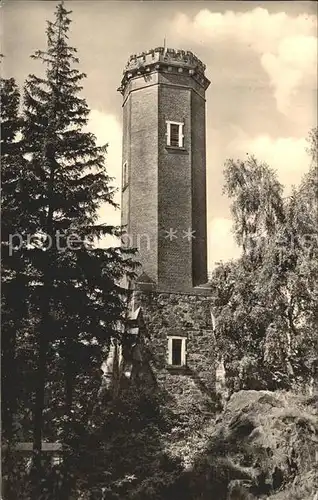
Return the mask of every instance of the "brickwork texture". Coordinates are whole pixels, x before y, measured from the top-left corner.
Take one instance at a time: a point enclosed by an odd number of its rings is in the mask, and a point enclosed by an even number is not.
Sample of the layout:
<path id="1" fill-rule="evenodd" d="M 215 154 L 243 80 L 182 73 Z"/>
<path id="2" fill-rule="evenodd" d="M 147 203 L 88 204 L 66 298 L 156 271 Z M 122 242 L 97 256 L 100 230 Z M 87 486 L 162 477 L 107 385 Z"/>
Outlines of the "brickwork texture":
<path id="1" fill-rule="evenodd" d="M 126 226 L 130 244 L 139 250 L 137 257 L 142 265 L 142 270 L 157 284 L 160 289 L 174 291 L 189 291 L 192 287 L 207 282 L 206 179 L 205 110 L 205 91 L 209 83 L 204 74 L 204 66 L 193 54 L 169 49 L 166 55 L 160 50 L 155 49 L 153 55 L 151 51 L 146 54 L 131 58 L 120 89 L 123 95 L 123 163 L 127 161 L 129 173 L 129 182 L 122 192 L 122 225 Z M 184 143 L 182 148 L 168 148 L 166 142 L 166 121 L 174 121 L 183 123 Z M 166 231 L 176 230 L 176 238 L 169 238 Z M 187 230 L 193 231 L 194 238 L 186 238 Z"/>

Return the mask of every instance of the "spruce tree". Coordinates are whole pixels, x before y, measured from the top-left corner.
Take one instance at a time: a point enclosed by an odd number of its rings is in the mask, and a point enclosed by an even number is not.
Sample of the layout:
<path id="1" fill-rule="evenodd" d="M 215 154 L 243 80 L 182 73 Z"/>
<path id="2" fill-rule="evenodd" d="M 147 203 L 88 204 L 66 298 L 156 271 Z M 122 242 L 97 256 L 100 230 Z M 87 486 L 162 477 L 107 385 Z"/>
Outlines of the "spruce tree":
<path id="1" fill-rule="evenodd" d="M 102 203 L 113 204 L 114 189 L 110 187 L 111 180 L 107 174 L 105 167 L 106 146 L 97 147 L 95 136 L 84 129 L 88 122 L 89 110 L 85 99 L 80 96 L 82 80 L 86 77 L 76 67 L 78 60 L 75 49 L 68 44 L 71 12 L 67 11 L 62 1 L 56 8 L 55 21 L 47 24 L 47 49 L 34 54 L 32 58 L 44 64 L 45 75 L 40 77 L 33 74 L 27 78 L 24 89 L 24 108 L 23 141 L 27 168 L 33 178 L 32 193 L 32 213 L 35 217 L 33 246 L 28 255 L 28 262 L 35 276 L 30 300 L 35 316 L 39 319 L 36 325 L 37 343 L 37 366 L 33 423 L 33 463 L 36 482 L 41 472 L 41 441 L 43 437 L 45 401 L 48 360 L 52 360 L 52 348 L 64 368 L 64 398 L 63 440 L 66 451 L 72 448 L 71 438 L 76 410 L 80 413 L 80 403 L 73 398 L 77 395 L 76 382 L 82 377 L 92 379 L 92 374 L 100 365 L 103 351 L 107 346 L 111 337 L 118 336 L 118 324 L 124 319 L 125 293 L 119 283 L 124 275 L 134 276 L 134 265 L 130 253 L 119 247 L 104 249 L 94 247 L 96 239 L 107 234 L 119 234 L 118 228 L 98 224 L 98 209 Z M 69 485 L 63 484 L 63 499 L 68 497 Z M 70 466 L 66 456 L 66 470 Z"/>
<path id="2" fill-rule="evenodd" d="M 34 182 L 31 172 L 27 167 L 21 135 L 23 120 L 20 114 L 20 92 L 13 78 L 2 78 L 0 82 L 1 90 L 1 191 L 2 195 L 1 212 L 1 268 L 2 276 L 1 299 L 2 340 L 1 345 L 2 373 L 2 416 L 3 470 L 3 480 L 4 498 L 8 499 L 20 497 L 17 487 L 18 479 L 21 472 L 14 450 L 16 442 L 27 438 L 27 423 L 29 411 L 31 407 L 31 388 L 30 384 L 34 367 L 34 361 L 30 355 L 34 350 L 34 339 L 32 335 L 32 320 L 30 314 L 30 293 L 35 277 L 29 263 L 28 235 L 33 233 L 36 214 L 32 209 L 32 190 Z"/>
<path id="3" fill-rule="evenodd" d="M 10 441 L 12 437 L 12 421 L 16 403 L 16 395 L 10 388 L 9 380 L 12 373 L 15 380 L 15 353 L 17 318 L 14 296 L 17 291 L 16 283 L 17 273 L 17 263 L 14 258 L 10 258 L 9 239 L 15 231 L 15 224 L 14 220 L 17 215 L 17 208 L 13 202 L 13 194 L 17 188 L 17 173 L 21 166 L 17 136 L 21 126 L 19 115 L 19 105 L 20 95 L 14 79 L 1 79 L 0 83 L 1 89 L 1 129 L 2 197 L 1 213 L 2 217 L 1 245 L 2 255 L 2 314 L 3 325 L 2 348 L 2 427 L 4 435 Z"/>
<path id="4" fill-rule="evenodd" d="M 14 480 L 16 476 L 15 463 L 11 449 L 17 437 L 15 424 L 18 411 L 19 375 L 17 367 L 17 343 L 22 332 L 26 316 L 27 291 L 26 270 L 21 250 L 13 252 L 13 245 L 14 239 L 20 240 L 23 231 L 24 221 L 23 201 L 20 195 L 21 189 L 20 174 L 23 161 L 19 134 L 22 123 L 19 113 L 20 97 L 18 88 L 13 78 L 6 79 L 0 78 L 1 106 L 1 189 L 2 193 L 1 214 L 1 259 L 2 277 L 1 300 L 2 322 L 1 357 L 2 378 L 1 383 L 2 407 L 1 413 L 3 453 L 3 485 L 6 498 L 15 498 L 14 491 Z"/>

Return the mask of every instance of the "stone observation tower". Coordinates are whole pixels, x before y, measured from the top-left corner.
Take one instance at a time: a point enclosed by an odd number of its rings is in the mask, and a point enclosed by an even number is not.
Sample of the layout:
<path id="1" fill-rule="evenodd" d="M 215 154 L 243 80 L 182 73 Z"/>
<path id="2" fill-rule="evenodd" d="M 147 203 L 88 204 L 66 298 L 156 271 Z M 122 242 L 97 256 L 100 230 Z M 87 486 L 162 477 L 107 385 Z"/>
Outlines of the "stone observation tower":
<path id="1" fill-rule="evenodd" d="M 215 369 L 214 329 L 211 313 L 211 294 L 207 279 L 206 176 L 205 95 L 210 82 L 205 75 L 205 66 L 192 52 L 162 48 L 158 48 L 130 57 L 125 69 L 119 90 L 123 96 L 123 154 L 122 177 L 122 224 L 127 232 L 123 243 L 138 249 L 137 259 L 142 265 L 139 277 L 134 283 L 130 283 L 131 293 L 127 323 L 127 331 L 130 335 L 132 349 L 125 362 L 131 366 L 131 378 L 145 377 L 160 383 L 175 396 L 174 400 L 181 411 L 191 412 L 191 405 L 208 405 L 215 386 Z M 108 366 L 112 367 L 115 359 L 114 354 Z M 150 347 L 152 358 L 146 357 Z"/>
<path id="2" fill-rule="evenodd" d="M 130 57 L 125 69 L 119 90 L 123 96 L 123 153 L 122 198 L 122 224 L 127 230 L 127 242 L 139 250 L 138 258 L 149 283 L 153 283 L 157 290 L 187 291 L 207 281 L 206 174 L 205 97 L 205 92 L 210 83 L 205 74 L 205 66 L 191 51 L 157 48 Z"/>

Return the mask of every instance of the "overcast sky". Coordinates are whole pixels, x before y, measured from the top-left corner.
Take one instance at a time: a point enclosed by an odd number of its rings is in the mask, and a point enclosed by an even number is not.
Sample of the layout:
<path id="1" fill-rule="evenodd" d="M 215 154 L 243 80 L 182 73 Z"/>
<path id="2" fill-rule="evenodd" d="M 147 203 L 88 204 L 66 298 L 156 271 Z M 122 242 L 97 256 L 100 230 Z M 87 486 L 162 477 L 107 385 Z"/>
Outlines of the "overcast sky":
<path id="1" fill-rule="evenodd" d="M 117 91 L 124 67 L 130 54 L 161 46 L 166 36 L 168 47 L 193 51 L 207 66 L 206 74 L 212 82 L 207 92 L 207 156 L 209 267 L 216 261 L 237 256 L 237 249 L 231 235 L 231 223 L 228 199 L 222 195 L 224 161 L 228 158 L 244 158 L 247 153 L 254 153 L 259 160 L 266 161 L 276 169 L 287 193 L 292 184 L 297 184 L 308 167 L 309 161 L 305 150 L 307 133 L 317 123 L 317 5 L 313 2 L 184 2 L 165 1 L 145 2 L 72 0 L 65 3 L 73 11 L 70 43 L 78 49 L 81 69 L 87 74 L 83 92 L 91 109 L 90 128 L 100 143 L 109 142 L 108 169 L 119 185 L 121 165 L 122 96 Z M 35 50 L 45 48 L 45 19 L 51 19 L 56 3 L 50 1 L 4 0 L 2 7 L 2 51 L 6 56 L 3 70 L 6 76 L 14 76 L 21 86 L 27 74 L 39 72 L 39 63 L 28 58 Z M 102 210 L 102 219 L 119 223 L 120 217 L 107 209 Z"/>

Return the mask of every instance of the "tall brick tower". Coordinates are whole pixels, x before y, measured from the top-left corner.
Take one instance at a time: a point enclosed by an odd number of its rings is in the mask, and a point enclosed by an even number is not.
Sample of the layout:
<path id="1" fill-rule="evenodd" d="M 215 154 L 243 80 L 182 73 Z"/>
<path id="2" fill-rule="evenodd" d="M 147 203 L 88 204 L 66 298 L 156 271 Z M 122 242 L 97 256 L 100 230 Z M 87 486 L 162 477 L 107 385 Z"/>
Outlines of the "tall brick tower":
<path id="1" fill-rule="evenodd" d="M 142 265 L 141 274 L 135 282 L 129 284 L 131 293 L 127 306 L 127 333 L 136 351 L 126 362 L 132 363 L 131 377 L 140 380 L 154 380 L 172 395 L 171 402 L 174 411 L 187 415 L 198 406 L 210 411 L 216 384 L 216 356 L 211 288 L 207 282 L 206 178 L 205 93 L 210 83 L 205 74 L 205 65 L 191 52 L 161 48 L 157 48 L 140 54 L 131 56 L 125 69 L 119 90 L 123 96 L 123 157 L 122 180 L 122 225 L 126 227 L 126 244 L 139 249 L 138 259 Z"/>
<path id="2" fill-rule="evenodd" d="M 205 92 L 210 83 L 205 74 L 205 66 L 193 53 L 173 49 L 158 48 L 131 56 L 125 68 L 119 91 L 123 94 L 122 225 L 126 227 L 128 244 L 139 249 L 138 259 L 141 263 L 145 275 L 157 290 L 181 292 L 187 292 L 207 281 L 206 174 Z"/>

